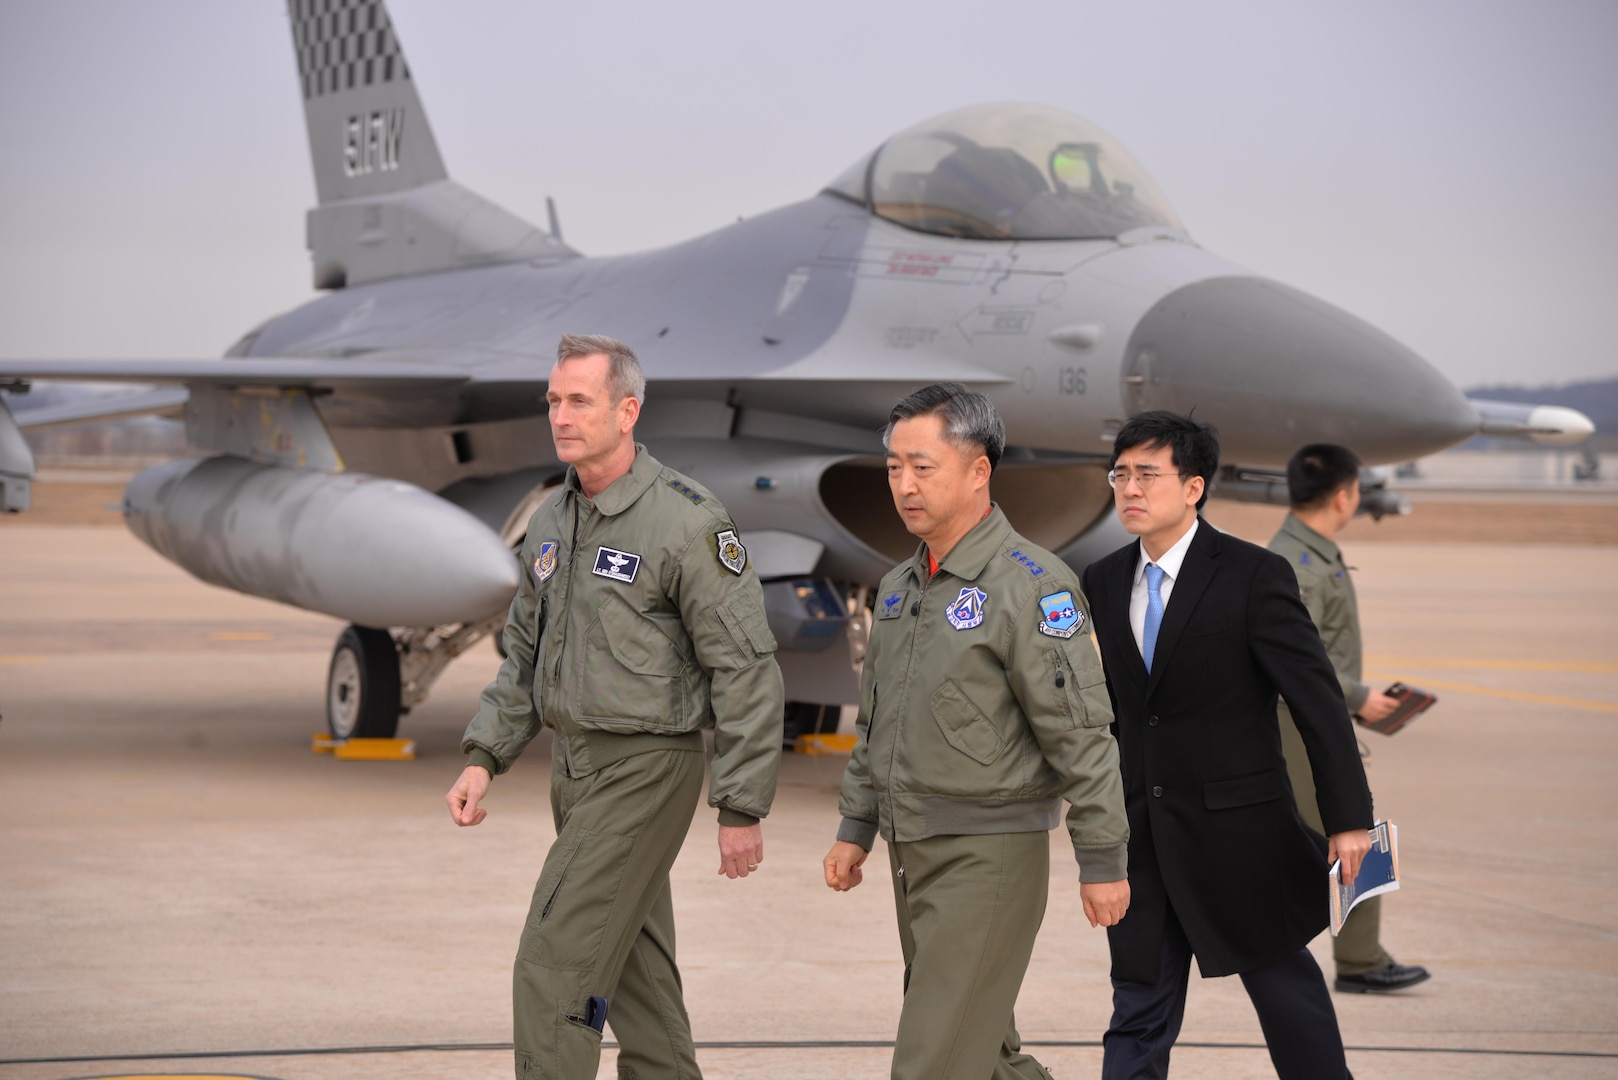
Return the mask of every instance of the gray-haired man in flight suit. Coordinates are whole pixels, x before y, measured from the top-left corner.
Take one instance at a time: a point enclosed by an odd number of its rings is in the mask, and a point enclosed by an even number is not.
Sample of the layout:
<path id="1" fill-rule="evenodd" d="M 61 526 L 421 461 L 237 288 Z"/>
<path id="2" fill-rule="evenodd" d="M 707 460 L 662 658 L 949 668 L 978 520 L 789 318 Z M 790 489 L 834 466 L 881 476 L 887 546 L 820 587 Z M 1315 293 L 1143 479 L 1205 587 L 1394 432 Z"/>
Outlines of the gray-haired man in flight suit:
<path id="1" fill-rule="evenodd" d="M 1049 874 L 1049 831 L 1058 823 L 1062 798 L 1071 803 L 1067 821 L 1079 865 L 1082 904 L 1092 925 L 1111 926 L 1124 916 L 1131 895 L 1126 875 L 1128 827 L 1104 675 L 1088 634 L 1087 605 L 1071 572 L 1059 559 L 1018 535 L 989 497 L 989 478 L 1004 449 L 1003 425 L 989 400 L 957 383 L 926 386 L 894 406 L 885 438 L 890 488 L 906 528 L 923 542 L 915 555 L 882 579 L 864 670 L 857 743 L 843 780 L 838 839 L 823 861 L 826 883 L 841 892 L 856 886 L 878 831 L 887 842 L 905 965 L 905 996 L 892 1063 L 894 1080 L 1049 1080 L 1044 1066 L 1022 1050 L 1012 1013 L 1045 909 Z"/>
<path id="2" fill-rule="evenodd" d="M 693 481 L 660 465 L 632 437 L 646 382 L 633 352 L 609 337 L 563 337 L 547 392 L 556 455 L 570 466 L 562 490 L 534 513 L 521 554 L 525 572 L 504 628 L 505 659 L 462 743 L 470 761 L 446 799 L 456 823 L 477 826 L 491 777 L 505 771 L 543 724 L 555 732 L 550 793 L 557 834 L 537 883 L 515 965 L 513 998 L 516 1077 L 594 1078 L 608 1012 L 619 1044 L 618 1075 L 650 1080 L 699 1077 L 677 966 L 669 872 L 692 820 L 704 773 L 703 727 L 715 729 L 709 803 L 719 809 L 720 873 L 735 879 L 758 869 L 764 855 L 760 825 L 773 800 L 781 745 L 783 687 L 758 581 L 736 529 L 722 505 Z"/>

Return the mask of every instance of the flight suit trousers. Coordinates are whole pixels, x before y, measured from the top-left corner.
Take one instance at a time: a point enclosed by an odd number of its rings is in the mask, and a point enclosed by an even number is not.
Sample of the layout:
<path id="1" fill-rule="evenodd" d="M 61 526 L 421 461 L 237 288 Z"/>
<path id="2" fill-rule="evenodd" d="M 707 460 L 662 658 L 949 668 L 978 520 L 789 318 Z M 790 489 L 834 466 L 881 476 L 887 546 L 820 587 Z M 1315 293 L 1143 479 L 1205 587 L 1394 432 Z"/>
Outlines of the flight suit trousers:
<path id="1" fill-rule="evenodd" d="M 669 873 L 691 823 L 702 787 L 705 759 L 700 749 L 655 750 L 632 755 L 582 777 L 569 777 L 561 739 L 552 758 L 551 801 L 558 834 L 536 885 L 514 968 L 513 997 L 516 1080 L 594 1080 L 599 1066 L 602 1033 L 586 1023 L 590 997 L 608 1001 L 607 1021 L 619 1043 L 618 1076 L 635 1080 L 694 1080 L 699 1077 L 675 954 L 675 932 Z"/>
<path id="2" fill-rule="evenodd" d="M 1049 836 L 1045 832 L 942 837 L 888 845 L 905 971 L 905 993 L 892 1064 L 892 1080 L 1048 1080 L 1048 1070 L 1022 1050 L 1012 1013 L 1046 907 L 1049 877 Z"/>
<path id="3" fill-rule="evenodd" d="M 1387 966 L 1393 959 L 1380 943 L 1380 909 L 1382 897 L 1376 896 L 1362 902 L 1351 913 L 1339 935 L 1333 939 L 1333 952 L 1336 974 L 1340 976 L 1358 975 Z M 1324 828 L 1319 812 L 1313 779 L 1303 741 L 1289 715 L 1283 707 L 1280 725 L 1284 756 L 1301 819 L 1312 829 L 1324 835 Z"/>

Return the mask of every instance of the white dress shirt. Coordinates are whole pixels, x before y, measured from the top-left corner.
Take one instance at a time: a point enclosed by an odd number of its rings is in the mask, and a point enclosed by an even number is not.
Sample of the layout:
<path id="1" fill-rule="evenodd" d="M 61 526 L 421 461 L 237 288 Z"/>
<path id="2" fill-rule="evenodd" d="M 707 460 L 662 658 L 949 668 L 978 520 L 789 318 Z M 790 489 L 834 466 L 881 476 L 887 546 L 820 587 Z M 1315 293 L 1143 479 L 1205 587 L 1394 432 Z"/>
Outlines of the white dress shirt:
<path id="1" fill-rule="evenodd" d="M 1149 590 L 1145 569 L 1150 563 L 1142 543 L 1139 550 L 1139 556 L 1130 599 L 1129 617 L 1135 641 L 1144 658 L 1143 640 L 1145 619 L 1149 601 Z M 1165 552 L 1155 565 L 1162 569 L 1165 576 L 1158 589 L 1166 612 L 1175 581 L 1181 570 L 1184 559 L 1198 527 L 1198 521 L 1194 519 L 1191 526 L 1182 537 Z"/>

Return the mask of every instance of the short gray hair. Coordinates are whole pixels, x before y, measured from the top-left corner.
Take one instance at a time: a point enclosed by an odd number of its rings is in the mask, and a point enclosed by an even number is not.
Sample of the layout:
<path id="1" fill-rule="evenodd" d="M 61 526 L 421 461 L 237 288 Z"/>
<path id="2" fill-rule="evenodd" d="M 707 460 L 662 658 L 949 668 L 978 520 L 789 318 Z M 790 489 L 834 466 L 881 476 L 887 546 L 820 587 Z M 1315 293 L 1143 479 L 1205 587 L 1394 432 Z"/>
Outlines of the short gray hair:
<path id="1" fill-rule="evenodd" d="M 646 387 L 645 375 L 636 355 L 627 345 L 615 339 L 602 335 L 577 335 L 564 333 L 559 342 L 557 353 L 557 364 L 570 359 L 604 354 L 609 361 L 608 386 L 615 394 L 612 404 L 616 405 L 626 397 L 632 397 L 640 404 L 644 404 Z"/>
<path id="2" fill-rule="evenodd" d="M 923 387 L 904 398 L 893 407 L 882 433 L 883 446 L 887 450 L 893 429 L 899 421 L 927 415 L 940 415 L 944 420 L 944 438 L 957 445 L 978 447 L 988 458 L 993 471 L 1004 453 L 1005 437 L 1003 421 L 992 403 L 983 395 L 955 382 L 942 382 Z"/>

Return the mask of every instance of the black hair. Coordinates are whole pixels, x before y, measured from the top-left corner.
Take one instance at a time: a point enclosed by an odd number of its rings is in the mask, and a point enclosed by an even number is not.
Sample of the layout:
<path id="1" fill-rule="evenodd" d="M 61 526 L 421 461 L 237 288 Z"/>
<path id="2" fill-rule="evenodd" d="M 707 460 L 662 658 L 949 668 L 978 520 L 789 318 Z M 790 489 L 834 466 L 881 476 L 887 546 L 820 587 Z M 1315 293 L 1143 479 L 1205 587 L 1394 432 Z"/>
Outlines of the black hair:
<path id="1" fill-rule="evenodd" d="M 1350 487 L 1359 475 L 1361 460 L 1350 448 L 1334 444 L 1321 443 L 1305 445 L 1296 451 L 1287 463 L 1287 483 L 1289 500 L 1293 509 L 1310 509 L 1324 506 L 1338 491 Z"/>
<path id="2" fill-rule="evenodd" d="M 1005 444 L 1004 425 L 996 409 L 987 397 L 955 382 L 942 382 L 923 387 L 899 401 L 892 409 L 882 435 L 883 446 L 887 448 L 893 428 L 899 421 L 925 415 L 940 415 L 945 421 L 945 438 L 958 445 L 978 446 L 988 458 L 992 472 L 1003 455 Z"/>
<path id="3" fill-rule="evenodd" d="M 1122 427 L 1115 438 L 1109 468 L 1113 467 L 1122 453 L 1139 445 L 1153 451 L 1165 446 L 1170 447 L 1172 464 L 1182 477 L 1199 476 L 1204 479 L 1204 489 L 1195 508 L 1200 512 L 1208 499 L 1219 464 L 1220 448 L 1217 430 L 1210 425 L 1166 410 L 1153 410 L 1133 416 Z"/>

